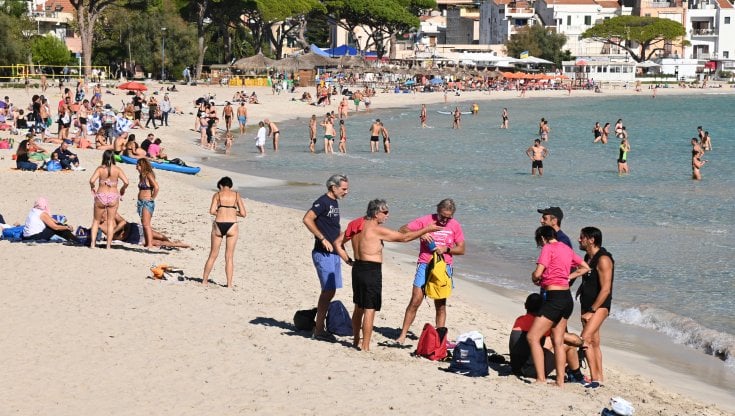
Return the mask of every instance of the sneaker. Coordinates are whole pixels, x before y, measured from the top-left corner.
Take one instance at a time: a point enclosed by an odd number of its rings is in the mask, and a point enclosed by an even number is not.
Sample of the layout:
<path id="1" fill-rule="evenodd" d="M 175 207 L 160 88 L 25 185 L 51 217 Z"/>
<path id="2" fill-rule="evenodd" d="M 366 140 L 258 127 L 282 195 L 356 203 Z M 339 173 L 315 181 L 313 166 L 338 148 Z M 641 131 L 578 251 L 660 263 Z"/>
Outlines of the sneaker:
<path id="1" fill-rule="evenodd" d="M 588 384 L 588 383 L 585 379 L 584 375 L 579 376 L 570 371 L 567 371 L 565 377 L 565 383 L 576 383 L 584 385 Z"/>
<path id="2" fill-rule="evenodd" d="M 592 381 L 584 385 L 585 388 L 594 389 L 598 388 L 603 386 L 603 385 L 596 381 Z"/>

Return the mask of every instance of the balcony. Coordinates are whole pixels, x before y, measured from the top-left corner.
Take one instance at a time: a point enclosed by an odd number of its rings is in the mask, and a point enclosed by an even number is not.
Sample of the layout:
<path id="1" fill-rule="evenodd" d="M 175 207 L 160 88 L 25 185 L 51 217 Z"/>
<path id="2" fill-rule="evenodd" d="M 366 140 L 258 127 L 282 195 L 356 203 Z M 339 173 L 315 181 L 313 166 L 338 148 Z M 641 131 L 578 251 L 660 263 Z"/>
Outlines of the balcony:
<path id="1" fill-rule="evenodd" d="M 643 4 L 642 6 L 648 8 L 666 8 L 675 7 L 673 2 L 667 1 L 651 1 Z"/>
<path id="2" fill-rule="evenodd" d="M 716 29 L 712 28 L 695 28 L 690 31 L 691 36 L 718 36 L 718 33 Z"/>

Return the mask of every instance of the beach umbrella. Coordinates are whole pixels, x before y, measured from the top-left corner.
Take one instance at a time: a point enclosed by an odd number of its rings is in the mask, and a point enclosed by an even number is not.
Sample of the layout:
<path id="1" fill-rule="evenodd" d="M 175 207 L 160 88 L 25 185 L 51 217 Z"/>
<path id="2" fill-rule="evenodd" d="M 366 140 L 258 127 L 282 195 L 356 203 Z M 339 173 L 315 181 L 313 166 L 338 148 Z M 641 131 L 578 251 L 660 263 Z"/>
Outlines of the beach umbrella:
<path id="1" fill-rule="evenodd" d="M 275 61 L 269 58 L 265 57 L 261 52 L 257 54 L 249 57 L 239 59 L 232 64 L 232 68 L 233 67 L 239 70 L 265 70 L 271 67 Z"/>
<path id="2" fill-rule="evenodd" d="M 299 68 L 304 69 L 312 69 L 316 67 L 336 67 L 340 64 L 338 60 L 312 53 L 300 55 L 297 57 L 299 64 Z"/>
<path id="3" fill-rule="evenodd" d="M 288 57 L 283 59 L 273 62 L 271 67 L 278 70 L 289 72 L 296 72 L 299 68 L 299 63 L 297 57 Z"/>
<path id="4" fill-rule="evenodd" d="M 532 56 L 527 56 L 529 57 L 519 59 L 514 63 L 519 64 L 553 64 L 553 62 L 540 58 L 539 58 Z"/>
<path id="5" fill-rule="evenodd" d="M 442 78 L 437 77 L 430 79 L 431 84 L 434 85 L 443 84 L 444 82 Z"/>
<path id="6" fill-rule="evenodd" d="M 636 64 L 636 66 L 642 68 L 647 68 L 657 67 L 662 66 L 652 61 L 644 61 Z"/>
<path id="7" fill-rule="evenodd" d="M 118 85 L 119 90 L 120 89 L 134 91 L 147 91 L 148 88 L 143 84 L 139 82 L 131 81 Z"/>

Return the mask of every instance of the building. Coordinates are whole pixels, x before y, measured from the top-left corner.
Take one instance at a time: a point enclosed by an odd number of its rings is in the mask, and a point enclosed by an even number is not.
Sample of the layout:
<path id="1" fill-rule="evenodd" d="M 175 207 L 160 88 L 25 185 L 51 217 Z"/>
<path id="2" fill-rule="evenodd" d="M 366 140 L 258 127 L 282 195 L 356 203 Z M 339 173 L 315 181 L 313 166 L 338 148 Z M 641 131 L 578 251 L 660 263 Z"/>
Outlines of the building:
<path id="1" fill-rule="evenodd" d="M 479 40 L 480 44 L 503 44 L 522 28 L 536 24 L 536 14 L 532 3 L 524 0 L 482 0 L 480 5 Z"/>
<path id="2" fill-rule="evenodd" d="M 684 48 L 683 57 L 698 60 L 701 70 L 705 73 L 722 70 L 729 71 L 735 71 L 735 8 L 726 0 L 693 0 L 685 4 L 685 27 L 690 45 Z"/>
<path id="3" fill-rule="evenodd" d="M 35 22 L 38 35 L 45 35 L 50 34 L 64 41 L 71 52 L 76 53 L 82 53 L 81 43 L 81 39 L 75 36 L 74 31 L 71 25 L 75 17 L 75 11 L 69 0 L 27 0 L 27 6 L 28 14 L 31 20 Z"/>

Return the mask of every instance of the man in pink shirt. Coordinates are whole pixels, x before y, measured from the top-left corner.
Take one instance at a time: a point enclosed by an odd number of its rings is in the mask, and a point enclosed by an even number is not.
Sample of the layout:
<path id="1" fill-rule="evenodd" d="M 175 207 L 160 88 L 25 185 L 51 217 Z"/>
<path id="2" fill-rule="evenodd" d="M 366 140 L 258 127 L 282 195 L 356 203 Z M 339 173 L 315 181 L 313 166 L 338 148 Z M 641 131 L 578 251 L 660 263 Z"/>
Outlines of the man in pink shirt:
<path id="1" fill-rule="evenodd" d="M 447 272 L 451 277 L 453 273 L 453 256 L 465 254 L 465 242 L 462 228 L 459 222 L 453 218 L 456 208 L 454 201 L 448 198 L 438 202 L 436 213 L 420 217 L 401 227 L 400 231 L 405 233 L 418 230 L 432 223 L 444 227 L 443 230 L 425 234 L 420 239 L 420 250 L 412 290 L 411 299 L 406 309 L 401 332 L 396 342 L 401 345 L 405 344 L 405 339 L 424 296 L 423 289 L 426 279 L 426 268 L 433 256 L 433 252 L 443 255 L 447 266 Z M 436 314 L 436 327 L 445 327 L 446 315 L 446 299 L 434 299 Z"/>

